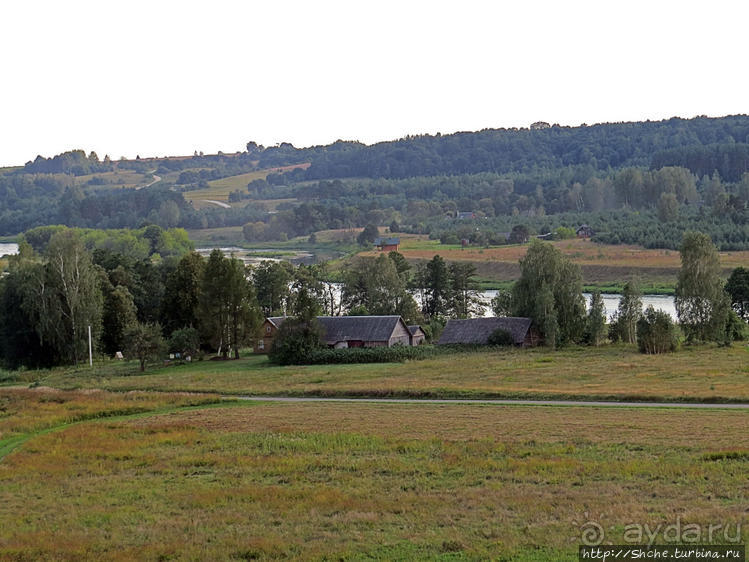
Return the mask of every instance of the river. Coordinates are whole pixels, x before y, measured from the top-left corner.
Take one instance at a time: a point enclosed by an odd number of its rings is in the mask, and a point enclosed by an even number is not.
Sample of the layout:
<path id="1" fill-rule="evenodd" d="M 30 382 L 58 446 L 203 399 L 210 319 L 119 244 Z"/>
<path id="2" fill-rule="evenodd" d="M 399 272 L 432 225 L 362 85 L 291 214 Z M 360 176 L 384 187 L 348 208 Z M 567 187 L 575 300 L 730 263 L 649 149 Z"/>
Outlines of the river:
<path id="1" fill-rule="evenodd" d="M 642 295 L 643 310 L 649 306 L 653 306 L 656 310 L 661 310 L 667 313 L 676 321 L 677 317 L 674 301 L 674 297 L 670 295 Z M 618 308 L 619 302 L 622 296 L 621 294 L 602 294 L 607 318 L 609 321 Z M 497 294 L 497 290 L 481 291 L 481 297 L 486 303 L 490 303 L 491 299 Z M 586 306 L 590 307 L 591 293 L 582 293 L 586 299 Z M 493 316 L 490 306 L 486 306 L 484 316 Z"/>
<path id="2" fill-rule="evenodd" d="M 18 253 L 18 245 L 14 243 L 0 243 L 0 257 L 7 255 L 13 255 Z"/>
<path id="3" fill-rule="evenodd" d="M 655 309 L 666 311 L 675 321 L 677 318 L 673 296 L 667 295 L 644 295 L 642 299 L 643 309 L 652 305 Z M 273 253 L 279 250 L 248 250 L 237 247 L 222 247 L 221 250 L 228 255 L 233 254 L 246 263 L 255 263 L 266 260 L 281 261 L 277 258 L 263 257 L 252 254 Z M 621 298 L 621 294 L 602 294 L 607 316 L 609 320 L 616 311 Z M 493 316 L 489 302 L 497 294 L 497 290 L 490 290 L 479 293 L 485 303 L 484 316 Z M 14 243 L 0 243 L 0 256 L 18 253 L 18 245 Z M 205 256 L 209 254 L 212 248 L 201 248 L 196 251 Z M 590 293 L 584 293 L 588 307 L 591 297 Z M 306 257 L 310 254 L 300 253 L 299 257 Z"/>

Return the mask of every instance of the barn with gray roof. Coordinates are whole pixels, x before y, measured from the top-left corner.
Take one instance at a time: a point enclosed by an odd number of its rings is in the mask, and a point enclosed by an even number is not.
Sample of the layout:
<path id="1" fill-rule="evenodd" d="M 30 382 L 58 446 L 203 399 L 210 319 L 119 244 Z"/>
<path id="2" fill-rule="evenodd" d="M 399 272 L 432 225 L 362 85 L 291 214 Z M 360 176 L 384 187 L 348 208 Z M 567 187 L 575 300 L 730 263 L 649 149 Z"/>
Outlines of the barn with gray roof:
<path id="1" fill-rule="evenodd" d="M 408 346 L 412 344 L 413 339 L 410 331 L 401 316 L 395 315 L 387 316 L 320 316 L 316 318 L 325 332 L 325 341 L 328 346 L 337 348 L 358 347 L 372 347 L 402 345 Z M 263 330 L 263 339 L 256 342 L 255 351 L 261 353 L 267 353 L 270 349 L 278 330 L 285 320 L 285 317 L 267 317 L 264 323 Z"/>
<path id="2" fill-rule="evenodd" d="M 487 344 L 490 335 L 499 329 L 509 332 L 516 346 L 531 346 L 539 344 L 537 332 L 531 326 L 532 322 L 530 318 L 520 317 L 490 317 L 486 318 L 449 319 L 438 341 L 438 345 L 455 344 L 476 344 L 480 345 Z"/>

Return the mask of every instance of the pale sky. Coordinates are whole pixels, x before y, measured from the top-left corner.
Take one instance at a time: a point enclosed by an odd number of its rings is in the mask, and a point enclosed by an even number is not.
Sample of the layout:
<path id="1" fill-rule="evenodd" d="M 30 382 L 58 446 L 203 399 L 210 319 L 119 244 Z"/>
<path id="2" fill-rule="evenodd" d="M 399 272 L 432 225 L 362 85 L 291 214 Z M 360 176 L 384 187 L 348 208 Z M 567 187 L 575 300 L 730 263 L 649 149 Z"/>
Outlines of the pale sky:
<path id="1" fill-rule="evenodd" d="M 267 146 L 284 141 L 303 146 L 355 139 L 369 143 L 415 134 L 527 126 L 538 119 L 562 125 L 749 113 L 748 1 L 472 1 L 273 1 L 9 0 L 0 4 L 0 62 L 0 165 L 20 165 L 40 154 L 47 156 L 77 148 L 117 157 L 178 155 L 242 150 L 250 139 Z"/>

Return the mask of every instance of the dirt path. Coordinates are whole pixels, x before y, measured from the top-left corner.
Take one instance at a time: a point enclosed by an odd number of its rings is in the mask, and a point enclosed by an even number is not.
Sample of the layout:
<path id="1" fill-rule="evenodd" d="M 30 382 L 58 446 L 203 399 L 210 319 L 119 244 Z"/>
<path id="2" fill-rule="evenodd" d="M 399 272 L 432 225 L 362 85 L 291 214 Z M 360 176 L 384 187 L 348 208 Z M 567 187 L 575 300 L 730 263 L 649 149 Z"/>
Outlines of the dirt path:
<path id="1" fill-rule="evenodd" d="M 199 201 L 207 203 L 213 204 L 226 209 L 231 208 L 231 205 L 227 204 L 227 203 L 215 200 L 197 200 Z"/>
<path id="2" fill-rule="evenodd" d="M 145 185 L 138 187 L 136 187 L 136 190 L 147 188 L 157 183 L 162 180 L 162 178 L 154 173 L 157 170 L 152 170 L 149 174 L 153 174 L 153 178 L 154 178 L 151 182 Z"/>

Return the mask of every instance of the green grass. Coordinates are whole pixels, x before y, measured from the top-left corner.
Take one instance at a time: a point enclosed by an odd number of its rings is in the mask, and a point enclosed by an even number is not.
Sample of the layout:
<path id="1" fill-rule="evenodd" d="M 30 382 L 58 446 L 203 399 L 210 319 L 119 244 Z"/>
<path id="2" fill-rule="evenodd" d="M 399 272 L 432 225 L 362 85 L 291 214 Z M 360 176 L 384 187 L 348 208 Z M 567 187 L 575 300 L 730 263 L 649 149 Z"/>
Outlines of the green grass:
<path id="1" fill-rule="evenodd" d="M 325 560 L 344 559 L 574 561 L 584 522 L 598 521 L 613 543 L 622 542 L 624 525 L 636 523 L 657 527 L 676 523 L 737 525 L 744 521 L 749 484 L 746 478 L 747 412 L 658 410 L 500 406 L 328 404 L 236 404 L 220 407 L 81 423 L 35 437 L 0 462 L 0 558 L 19 559 L 209 560 L 286 559 Z"/>
<path id="2" fill-rule="evenodd" d="M 528 398 L 667 401 L 749 401 L 749 350 L 744 344 L 722 349 L 711 345 L 686 347 L 674 354 L 642 355 L 632 346 L 610 345 L 597 348 L 575 347 L 554 351 L 542 348 L 450 354 L 420 361 L 379 364 L 293 366 L 281 367 L 270 364 L 265 356 L 248 356 L 238 361 L 207 361 L 150 370 L 143 374 L 133 374 L 136 368 L 119 365 L 110 373 L 103 367 L 93 373 L 85 369 L 41 372 L 37 378 L 44 384 L 62 388 L 99 388 L 115 390 L 142 390 L 215 392 L 227 394 L 337 396 L 468 398 Z"/>

